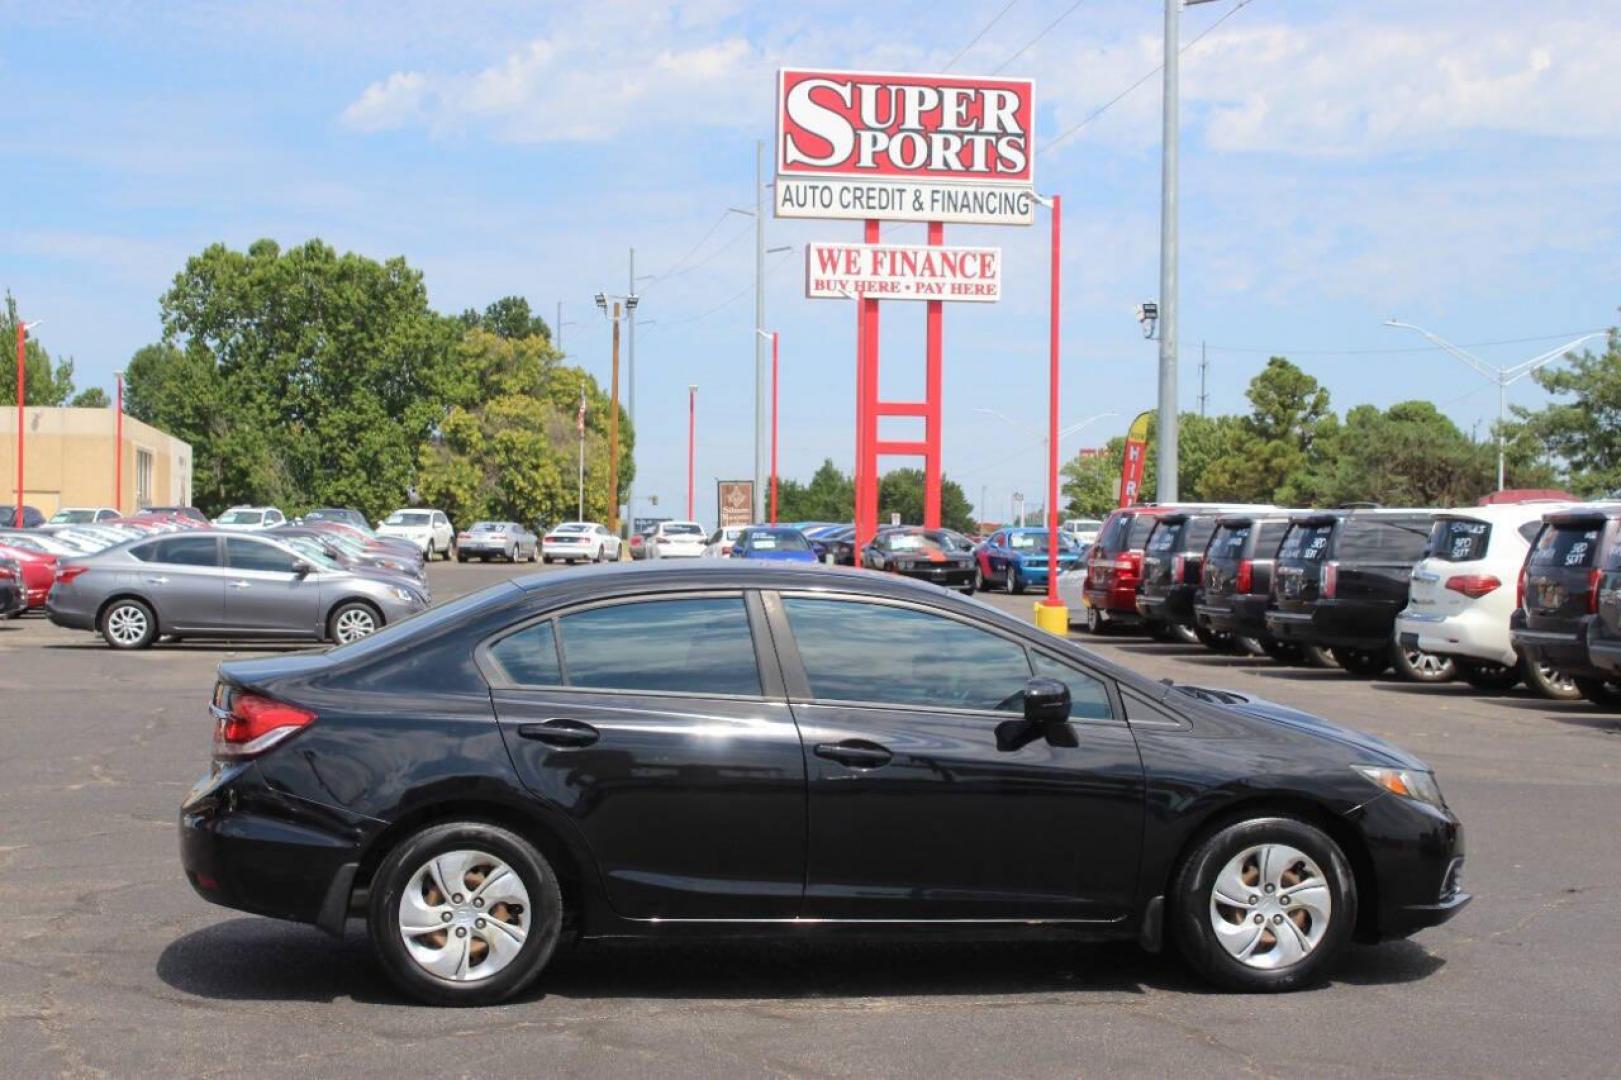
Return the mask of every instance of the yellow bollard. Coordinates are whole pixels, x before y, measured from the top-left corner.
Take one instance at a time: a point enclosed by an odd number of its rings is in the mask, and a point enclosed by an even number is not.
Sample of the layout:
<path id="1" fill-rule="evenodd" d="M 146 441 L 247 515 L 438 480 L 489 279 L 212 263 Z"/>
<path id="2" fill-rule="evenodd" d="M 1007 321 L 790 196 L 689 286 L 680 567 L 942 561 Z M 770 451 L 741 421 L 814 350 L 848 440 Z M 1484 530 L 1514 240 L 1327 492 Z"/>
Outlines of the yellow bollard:
<path id="1" fill-rule="evenodd" d="M 1044 600 L 1036 602 L 1034 606 L 1035 622 L 1038 628 L 1060 637 L 1067 637 L 1069 626 L 1068 608 L 1062 604 L 1050 605 Z"/>

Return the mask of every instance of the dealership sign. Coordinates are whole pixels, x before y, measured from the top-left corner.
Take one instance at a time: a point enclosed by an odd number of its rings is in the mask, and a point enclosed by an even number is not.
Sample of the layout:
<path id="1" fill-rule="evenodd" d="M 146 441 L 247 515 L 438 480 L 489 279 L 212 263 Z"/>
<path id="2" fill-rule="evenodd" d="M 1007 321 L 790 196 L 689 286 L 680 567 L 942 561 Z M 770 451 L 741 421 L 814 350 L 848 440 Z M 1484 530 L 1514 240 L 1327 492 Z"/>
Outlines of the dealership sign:
<path id="1" fill-rule="evenodd" d="M 1034 92 L 1032 80 L 966 76 L 862 73 L 785 68 L 779 73 L 775 205 L 778 217 L 927 221 L 982 224 L 1031 224 L 1034 216 L 1033 167 Z"/>
<path id="2" fill-rule="evenodd" d="M 754 482 L 747 480 L 717 481 L 718 527 L 748 526 L 753 519 Z"/>
<path id="3" fill-rule="evenodd" d="M 810 298 L 866 298 L 879 299 L 994 302 L 1000 299 L 1002 258 L 1000 248 L 837 243 L 814 243 L 807 245 L 806 295 Z"/>

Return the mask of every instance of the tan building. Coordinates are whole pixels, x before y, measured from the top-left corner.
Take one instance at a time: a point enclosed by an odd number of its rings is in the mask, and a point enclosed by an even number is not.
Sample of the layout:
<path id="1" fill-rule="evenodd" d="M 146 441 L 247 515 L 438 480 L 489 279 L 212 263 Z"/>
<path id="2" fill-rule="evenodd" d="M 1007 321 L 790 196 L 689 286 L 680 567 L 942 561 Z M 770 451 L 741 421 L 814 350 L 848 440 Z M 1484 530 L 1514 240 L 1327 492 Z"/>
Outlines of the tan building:
<path id="1" fill-rule="evenodd" d="M 65 408 L 27 407 L 24 411 L 24 504 L 35 506 L 48 517 L 62 506 L 89 507 L 113 506 L 127 514 L 151 505 L 191 505 L 193 469 L 191 448 L 187 443 L 126 415 L 118 454 L 122 461 L 121 490 L 115 495 L 117 413 L 111 408 Z M 17 411 L 14 404 L 0 407 L 0 505 L 12 504 L 16 496 L 17 458 Z"/>

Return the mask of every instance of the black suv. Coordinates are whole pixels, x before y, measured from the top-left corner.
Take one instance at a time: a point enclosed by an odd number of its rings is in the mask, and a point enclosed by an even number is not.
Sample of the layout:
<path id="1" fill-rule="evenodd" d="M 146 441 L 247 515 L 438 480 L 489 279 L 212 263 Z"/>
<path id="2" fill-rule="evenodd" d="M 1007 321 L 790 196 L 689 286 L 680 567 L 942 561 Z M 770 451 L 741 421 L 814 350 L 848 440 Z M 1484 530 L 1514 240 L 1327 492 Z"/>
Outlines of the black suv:
<path id="1" fill-rule="evenodd" d="M 1520 574 L 1519 602 L 1510 620 L 1512 642 L 1531 664 L 1544 664 L 1570 677 L 1583 696 L 1598 704 L 1615 705 L 1621 698 L 1611 681 L 1621 677 L 1621 641 L 1616 638 L 1618 582 L 1611 582 L 1605 568 L 1615 567 L 1618 534 L 1621 530 L 1621 503 L 1572 508 L 1546 514 Z M 1608 617 L 1608 625 L 1594 626 Z"/>
<path id="2" fill-rule="evenodd" d="M 1146 540 L 1136 603 L 1137 611 L 1150 626 L 1165 626 L 1168 638 L 1190 642 L 1198 639 L 1213 648 L 1223 644 L 1208 631 L 1201 632 L 1195 620 L 1194 603 L 1200 580 L 1205 548 L 1215 530 L 1219 514 L 1212 512 L 1172 511 L 1159 517 Z"/>
<path id="3" fill-rule="evenodd" d="M 1269 633 L 1281 641 L 1332 648 L 1337 662 L 1349 673 L 1372 677 L 1394 665 L 1403 677 L 1417 681 L 1445 681 L 1454 675 L 1453 661 L 1399 646 L 1394 639 L 1395 618 L 1407 602 L 1411 571 L 1427 550 L 1433 512 L 1421 509 L 1359 509 L 1316 512 L 1294 516 L 1278 550 L 1272 585 L 1272 608 L 1265 617 Z"/>
<path id="4" fill-rule="evenodd" d="M 1289 663 L 1302 659 L 1301 647 L 1277 641 L 1268 631 L 1265 617 L 1270 601 L 1274 557 L 1290 521 L 1286 514 L 1258 515 L 1223 515 L 1217 519 L 1216 528 L 1206 548 L 1201 565 L 1201 588 L 1195 599 L 1195 615 L 1202 640 L 1229 641 L 1242 651 L 1265 654 Z"/>

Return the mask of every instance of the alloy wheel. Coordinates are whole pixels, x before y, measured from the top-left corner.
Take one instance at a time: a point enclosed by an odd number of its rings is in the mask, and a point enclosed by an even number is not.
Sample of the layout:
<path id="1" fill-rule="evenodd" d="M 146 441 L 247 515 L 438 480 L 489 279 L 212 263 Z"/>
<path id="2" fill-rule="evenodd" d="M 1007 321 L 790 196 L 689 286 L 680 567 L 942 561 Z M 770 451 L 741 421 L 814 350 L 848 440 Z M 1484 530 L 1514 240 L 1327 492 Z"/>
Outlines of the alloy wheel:
<path id="1" fill-rule="evenodd" d="M 448 981 L 471 982 L 490 978 L 506 968 L 519 954 L 530 930 L 530 897 L 520 876 L 500 858 L 478 850 L 456 850 L 435 856 L 416 870 L 402 893 L 398 910 L 398 930 L 410 958 L 429 974 Z"/>
<path id="2" fill-rule="evenodd" d="M 1407 666 L 1414 675 L 1424 681 L 1434 680 L 1439 681 L 1450 677 L 1453 670 L 1449 658 L 1411 648 L 1402 648 Z"/>
<path id="3" fill-rule="evenodd" d="M 1332 889 L 1317 863 L 1302 851 L 1286 844 L 1263 844 L 1244 849 L 1228 861 L 1211 888 L 1209 919 L 1217 940 L 1233 959 L 1248 967 L 1265 970 L 1285 969 L 1305 959 L 1321 942 L 1329 927 L 1332 915 Z"/>
<path id="4" fill-rule="evenodd" d="M 147 635 L 149 628 L 148 616 L 141 608 L 131 604 L 117 606 L 106 616 L 105 633 L 118 645 L 128 647 L 136 645 Z"/>
<path id="5" fill-rule="evenodd" d="M 356 606 L 340 613 L 334 625 L 334 636 L 339 644 L 346 644 L 368 636 L 377 630 L 377 619 L 370 610 Z"/>

